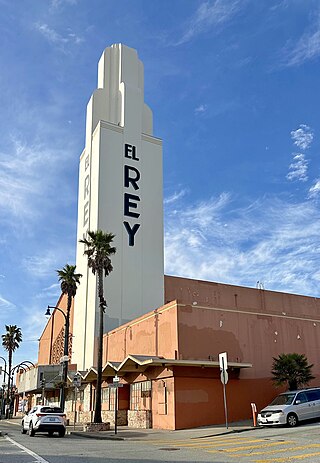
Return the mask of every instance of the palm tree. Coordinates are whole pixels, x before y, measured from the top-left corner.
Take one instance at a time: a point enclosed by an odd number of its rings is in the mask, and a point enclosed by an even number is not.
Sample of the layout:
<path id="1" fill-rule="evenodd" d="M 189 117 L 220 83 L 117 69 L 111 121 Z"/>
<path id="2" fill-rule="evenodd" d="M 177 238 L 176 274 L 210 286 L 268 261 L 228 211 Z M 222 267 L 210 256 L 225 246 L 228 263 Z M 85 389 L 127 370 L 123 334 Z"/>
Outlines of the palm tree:
<path id="1" fill-rule="evenodd" d="M 85 244 L 86 248 L 84 252 L 88 259 L 88 266 L 92 271 L 94 275 L 97 273 L 98 281 L 99 313 L 99 327 L 98 340 L 97 363 L 97 374 L 96 393 L 95 406 L 94 423 L 102 423 L 101 408 L 101 395 L 102 373 L 103 347 L 103 315 L 107 306 L 104 296 L 103 283 L 103 271 L 106 277 L 114 270 L 109 256 L 115 254 L 116 248 L 111 245 L 115 235 L 111 233 L 104 232 L 100 230 L 95 231 L 88 231 L 88 237 L 79 241 L 84 244 Z"/>
<path id="2" fill-rule="evenodd" d="M 70 312 L 72 303 L 72 299 L 75 297 L 77 290 L 77 285 L 79 285 L 82 274 L 75 273 L 76 267 L 75 265 L 70 265 L 66 264 L 61 270 L 56 270 L 59 277 L 59 281 L 61 282 L 61 289 L 62 293 L 67 295 L 67 311 L 65 319 L 65 326 L 64 349 L 64 356 L 68 356 L 69 333 L 70 319 Z M 65 387 L 67 380 L 68 361 L 66 360 L 63 364 L 62 386 L 60 392 L 60 407 L 64 410 L 65 400 Z"/>
<path id="3" fill-rule="evenodd" d="M 278 358 L 273 358 L 273 363 L 271 372 L 273 376 L 273 381 L 279 386 L 284 384 L 288 384 L 290 390 L 296 390 L 300 387 L 298 386 L 307 385 L 312 379 L 316 378 L 311 374 L 311 371 L 313 364 L 308 365 L 308 360 L 304 354 L 291 353 L 289 354 L 280 354 Z"/>
<path id="4" fill-rule="evenodd" d="M 13 353 L 19 346 L 22 341 L 22 336 L 21 329 L 15 325 L 5 325 L 6 333 L 2 335 L 2 345 L 8 353 L 8 369 L 7 374 L 8 380 L 7 387 L 8 385 L 7 401 L 9 402 L 10 383 L 12 364 L 12 357 Z"/>

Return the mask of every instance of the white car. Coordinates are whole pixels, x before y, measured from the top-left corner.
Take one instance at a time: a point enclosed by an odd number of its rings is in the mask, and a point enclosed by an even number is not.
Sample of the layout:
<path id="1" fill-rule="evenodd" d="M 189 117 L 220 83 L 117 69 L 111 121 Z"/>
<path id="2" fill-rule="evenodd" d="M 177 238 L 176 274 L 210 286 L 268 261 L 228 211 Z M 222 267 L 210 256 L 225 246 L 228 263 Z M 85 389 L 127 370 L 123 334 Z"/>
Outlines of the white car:
<path id="1" fill-rule="evenodd" d="M 26 434 L 28 432 L 30 437 L 34 437 L 35 433 L 42 432 L 47 432 L 51 437 L 55 431 L 58 433 L 60 437 L 64 436 L 66 432 L 66 416 L 62 410 L 62 409 L 56 406 L 48 406 L 38 405 L 34 407 L 23 417 L 21 425 L 21 430 L 22 434 Z"/>
<path id="2" fill-rule="evenodd" d="M 259 412 L 257 421 L 259 426 L 284 425 L 286 424 L 291 427 L 297 426 L 299 422 L 310 419 L 320 418 L 320 388 L 308 388 L 299 390 L 283 393 L 278 396 L 266 407 Z"/>

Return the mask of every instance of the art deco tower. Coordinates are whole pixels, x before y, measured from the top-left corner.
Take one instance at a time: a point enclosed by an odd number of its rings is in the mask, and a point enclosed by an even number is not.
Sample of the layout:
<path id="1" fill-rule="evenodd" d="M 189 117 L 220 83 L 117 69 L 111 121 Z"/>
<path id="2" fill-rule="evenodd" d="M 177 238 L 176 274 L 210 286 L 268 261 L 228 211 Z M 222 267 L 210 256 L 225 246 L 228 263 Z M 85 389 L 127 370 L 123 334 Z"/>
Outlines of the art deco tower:
<path id="1" fill-rule="evenodd" d="M 72 362 L 77 364 L 79 371 L 96 365 L 96 351 L 99 309 L 96 287 L 96 278 L 87 267 L 87 258 L 83 255 L 84 245 L 78 242 L 89 230 L 101 229 L 116 235 L 114 242 L 118 252 L 111 258 L 114 270 L 105 280 L 105 295 L 108 305 L 104 322 L 105 332 L 162 305 L 164 296 L 163 239 L 162 141 L 152 135 L 152 112 L 144 102 L 144 75 L 142 62 L 138 58 L 136 51 L 121 44 L 116 44 L 105 50 L 98 64 L 98 86 L 87 105 L 86 133 L 85 148 L 80 158 L 76 271 L 83 274 L 75 300 Z"/>

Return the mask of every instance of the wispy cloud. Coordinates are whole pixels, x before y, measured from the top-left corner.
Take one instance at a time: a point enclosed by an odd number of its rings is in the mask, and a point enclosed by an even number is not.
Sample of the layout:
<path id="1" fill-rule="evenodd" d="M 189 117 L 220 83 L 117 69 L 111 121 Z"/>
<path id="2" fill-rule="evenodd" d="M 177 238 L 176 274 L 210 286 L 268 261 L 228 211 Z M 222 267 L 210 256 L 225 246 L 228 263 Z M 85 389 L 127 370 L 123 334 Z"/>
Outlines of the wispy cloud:
<path id="1" fill-rule="evenodd" d="M 293 180 L 306 181 L 308 178 L 307 172 L 308 168 L 308 162 L 306 159 L 304 154 L 299 153 L 293 155 L 293 161 L 289 166 L 289 171 L 286 177 L 287 177 L 288 180 Z"/>
<path id="2" fill-rule="evenodd" d="M 211 28 L 220 26 L 229 21 L 240 9 L 244 3 L 242 0 L 215 0 L 213 1 L 206 1 L 201 4 L 193 16 L 189 21 L 186 27 L 186 29 L 181 38 L 177 41 L 175 45 L 180 45 L 189 41 L 198 35 L 207 31 Z"/>
<path id="3" fill-rule="evenodd" d="M 296 180 L 304 182 L 308 180 L 308 166 L 309 162 L 306 158 L 304 153 L 292 153 L 293 158 L 293 162 L 289 166 L 289 171 L 286 178 L 291 181 Z M 291 138 L 295 146 L 304 151 L 310 148 L 313 141 L 314 135 L 313 131 L 308 125 L 304 124 L 300 124 L 299 128 L 290 132 Z"/>
<path id="4" fill-rule="evenodd" d="M 184 205 L 178 213 L 168 214 L 165 238 L 165 259 L 166 273 L 176 275 L 240 285 L 255 286 L 258 280 L 263 281 L 265 288 L 314 295 L 319 294 L 320 276 L 316 257 L 320 244 L 318 230 L 320 223 L 320 212 L 313 202 L 292 203 L 272 196 L 250 203 L 246 207 L 236 208 L 232 198 L 228 193 L 221 198 L 213 198 L 203 203 Z"/>
<path id="5" fill-rule="evenodd" d="M 61 292 L 60 285 L 59 283 L 54 283 L 56 284 L 52 284 L 48 287 L 42 289 L 41 292 L 34 296 L 37 299 L 41 299 L 45 298 L 46 300 L 51 299 L 57 299 L 59 296 Z M 51 275 L 54 273 L 52 268 L 49 264 L 48 270 Z M 28 261 L 25 263 L 28 264 Z"/>
<path id="6" fill-rule="evenodd" d="M 208 107 L 207 106 L 206 104 L 202 104 L 197 107 L 196 107 L 194 111 L 195 115 L 197 115 L 202 114 L 206 112 Z"/>
<path id="7" fill-rule="evenodd" d="M 22 258 L 21 263 L 22 268 L 27 271 L 28 274 L 34 278 L 41 278 L 55 275 L 55 270 L 62 264 L 60 263 L 69 259 L 71 250 L 66 248 L 64 244 L 60 244 L 58 249 L 52 250 L 46 250 L 44 254 L 40 254 L 27 255 Z M 50 285 L 51 291 L 55 286 Z"/>
<path id="8" fill-rule="evenodd" d="M 78 2 L 78 0 L 51 0 L 51 7 L 54 8 L 58 8 L 64 5 L 76 5 Z"/>
<path id="9" fill-rule="evenodd" d="M 164 200 L 164 204 L 171 204 L 177 201 L 183 197 L 184 196 L 185 196 L 188 190 L 186 189 L 181 189 L 180 191 L 176 192 L 175 192 L 170 196 L 165 198 Z"/>
<path id="10" fill-rule="evenodd" d="M 312 199 L 319 197 L 320 191 L 320 179 L 317 179 L 313 185 L 313 186 L 310 187 L 308 197 Z"/>
<path id="11" fill-rule="evenodd" d="M 288 66 L 298 66 L 309 60 L 316 59 L 320 54 L 320 25 L 318 19 L 312 31 L 308 31 L 302 35 L 298 42 L 290 49 L 286 49 L 285 52 L 286 57 L 285 60 L 285 64 Z"/>
<path id="12" fill-rule="evenodd" d="M 295 130 L 291 131 L 291 137 L 295 145 L 299 148 L 303 150 L 305 150 L 309 148 L 313 140 L 314 136 L 313 132 L 311 128 L 305 124 L 300 124 L 299 128 Z"/>
<path id="13" fill-rule="evenodd" d="M 6 309 L 10 308 L 14 308 L 15 307 L 13 303 L 12 303 L 6 299 L 4 298 L 0 295 L 0 307 L 2 308 L 6 308 Z"/>
<path id="14" fill-rule="evenodd" d="M 50 197 L 54 192 L 53 187 L 56 181 L 56 175 L 61 174 L 62 164 L 62 160 L 69 161 L 69 149 L 64 150 L 56 147 L 49 148 L 39 141 L 34 143 L 29 144 L 13 136 L 11 145 L 7 147 L 6 152 L 0 152 L 0 217 L 7 222 L 12 218 L 19 224 L 26 219 L 32 220 L 39 216 L 43 211 L 43 206 L 46 201 L 50 201 Z M 38 206 L 42 203 L 42 207 Z"/>
<path id="15" fill-rule="evenodd" d="M 71 31 L 70 31 L 64 35 L 64 36 L 60 34 L 55 30 L 51 28 L 45 23 L 36 23 L 34 26 L 35 30 L 45 37 L 49 42 L 62 48 L 63 50 L 65 45 L 73 44 L 77 45 L 83 42 L 85 40 Z"/>

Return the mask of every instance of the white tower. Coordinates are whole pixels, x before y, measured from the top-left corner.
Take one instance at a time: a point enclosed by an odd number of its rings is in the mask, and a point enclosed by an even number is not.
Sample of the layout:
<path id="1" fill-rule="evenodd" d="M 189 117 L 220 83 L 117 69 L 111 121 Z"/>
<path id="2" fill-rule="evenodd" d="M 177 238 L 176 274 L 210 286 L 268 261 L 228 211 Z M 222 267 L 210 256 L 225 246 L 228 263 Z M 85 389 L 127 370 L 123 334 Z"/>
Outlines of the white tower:
<path id="1" fill-rule="evenodd" d="M 118 252 L 111 258 L 114 270 L 104 281 L 106 298 L 108 306 L 104 322 L 105 332 L 162 305 L 164 296 L 162 164 L 162 141 L 152 136 L 152 112 L 144 102 L 144 83 L 143 66 L 135 50 L 120 44 L 115 44 L 105 50 L 98 64 L 98 88 L 93 94 L 87 106 L 86 133 L 85 148 L 80 158 L 76 271 L 83 274 L 75 301 L 73 336 L 73 362 L 82 370 L 96 365 L 96 351 L 98 327 L 98 301 L 96 287 L 96 278 L 87 267 L 87 258 L 83 255 L 84 245 L 79 243 L 88 230 L 102 230 L 116 235 L 114 242 Z"/>

